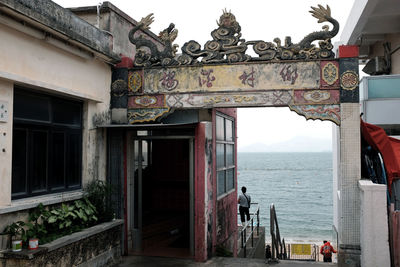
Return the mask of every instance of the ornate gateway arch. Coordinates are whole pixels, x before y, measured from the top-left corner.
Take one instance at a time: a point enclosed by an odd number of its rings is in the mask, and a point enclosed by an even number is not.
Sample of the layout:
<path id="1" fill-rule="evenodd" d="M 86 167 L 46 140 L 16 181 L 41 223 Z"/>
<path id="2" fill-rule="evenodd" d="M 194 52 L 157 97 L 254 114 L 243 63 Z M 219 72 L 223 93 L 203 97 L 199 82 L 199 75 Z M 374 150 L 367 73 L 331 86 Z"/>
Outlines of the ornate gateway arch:
<path id="1" fill-rule="evenodd" d="M 129 33 L 129 39 L 136 47 L 137 51 L 132 68 L 116 68 L 113 74 L 111 105 L 112 111 L 121 116 L 119 122 L 131 124 L 156 121 L 160 118 L 180 109 L 197 109 L 227 107 L 277 107 L 288 106 L 291 110 L 308 119 L 330 120 L 338 126 L 339 154 L 338 161 L 339 173 L 337 205 L 339 220 L 339 263 L 352 261 L 356 264 L 359 259 L 360 246 L 359 206 L 357 182 L 360 178 L 359 94 L 358 57 L 350 47 L 341 47 L 339 58 L 335 58 L 331 39 L 338 33 L 339 24 L 331 15 L 330 7 L 319 6 L 309 11 L 320 22 L 330 22 L 332 29 L 325 25 L 322 31 L 310 33 L 298 43 L 292 43 L 291 37 L 286 37 L 283 43 L 278 37 L 271 42 L 258 40 L 248 41 L 242 38 L 241 28 L 232 13 L 224 11 L 218 22 L 218 28 L 211 32 L 212 40 L 205 43 L 203 47 L 196 41 L 186 42 L 178 55 L 177 46 L 172 43 L 178 34 L 173 24 L 159 34 L 165 45 L 162 49 L 141 35 L 142 30 L 148 29 L 153 20 L 152 14 L 143 19 Z M 257 56 L 251 56 L 245 53 L 251 47 Z"/>

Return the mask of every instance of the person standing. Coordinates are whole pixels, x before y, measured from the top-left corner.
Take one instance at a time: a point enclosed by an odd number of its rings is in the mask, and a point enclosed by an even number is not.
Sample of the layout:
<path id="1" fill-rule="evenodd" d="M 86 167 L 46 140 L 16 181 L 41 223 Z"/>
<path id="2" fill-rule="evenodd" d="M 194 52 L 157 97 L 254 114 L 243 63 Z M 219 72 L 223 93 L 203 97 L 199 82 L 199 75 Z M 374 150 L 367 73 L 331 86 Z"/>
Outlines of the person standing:
<path id="1" fill-rule="evenodd" d="M 320 252 L 323 256 L 323 261 L 326 262 L 332 262 L 332 253 L 336 253 L 337 252 L 331 245 L 329 241 L 324 240 L 323 243 L 324 243 L 321 248 L 320 251 Z"/>
<path id="2" fill-rule="evenodd" d="M 243 226 L 245 225 L 245 214 L 248 222 L 250 219 L 250 215 L 249 211 L 250 207 L 251 199 L 250 195 L 246 194 L 247 189 L 244 186 L 241 188 L 242 194 L 239 195 L 238 199 L 239 209 L 241 221 Z"/>

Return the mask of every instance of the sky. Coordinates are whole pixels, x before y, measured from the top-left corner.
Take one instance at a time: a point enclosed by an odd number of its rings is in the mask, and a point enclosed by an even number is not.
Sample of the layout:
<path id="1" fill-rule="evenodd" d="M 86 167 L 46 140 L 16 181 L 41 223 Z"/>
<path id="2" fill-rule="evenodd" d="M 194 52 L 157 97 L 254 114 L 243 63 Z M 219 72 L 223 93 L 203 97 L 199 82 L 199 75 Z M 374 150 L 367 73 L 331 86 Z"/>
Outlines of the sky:
<path id="1" fill-rule="evenodd" d="M 322 25 L 330 25 L 329 23 L 321 24 L 309 13 L 310 6 L 329 5 L 332 13 L 332 17 L 338 20 L 341 28 L 338 35 L 331 42 L 339 42 L 340 35 L 355 0 L 287 0 L 283 1 L 261 0 L 209 0 L 195 1 L 161 0 L 130 1 L 124 0 L 111 0 L 110 2 L 137 21 L 151 13 L 154 13 L 154 20 L 150 30 L 157 34 L 164 29 L 172 22 L 179 33 L 175 43 L 179 45 L 179 51 L 185 42 L 194 40 L 203 45 L 207 40 L 212 40 L 210 32 L 218 27 L 216 23 L 222 13 L 222 10 L 226 9 L 234 14 L 241 27 L 242 38 L 248 40 L 262 40 L 272 42 L 275 37 L 279 37 L 283 41 L 286 36 L 291 36 L 293 44 L 299 42 L 303 37 L 312 32 L 321 30 Z M 238 149 L 254 143 L 261 143 L 270 144 L 282 142 L 298 136 L 309 136 L 326 140 L 331 143 L 332 129 L 332 123 L 327 121 L 318 121 L 307 120 L 286 108 L 240 108 L 238 112 Z M 93 6 L 102 2 L 93 0 L 56 0 L 55 2 L 64 7 Z"/>

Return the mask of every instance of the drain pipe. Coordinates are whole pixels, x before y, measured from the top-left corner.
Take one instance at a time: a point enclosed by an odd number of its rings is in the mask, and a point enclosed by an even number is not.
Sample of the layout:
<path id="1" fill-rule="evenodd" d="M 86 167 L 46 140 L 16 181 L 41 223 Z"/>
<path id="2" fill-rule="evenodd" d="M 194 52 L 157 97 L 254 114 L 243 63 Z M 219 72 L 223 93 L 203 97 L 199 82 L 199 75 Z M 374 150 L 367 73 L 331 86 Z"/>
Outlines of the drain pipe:
<path id="1" fill-rule="evenodd" d="M 97 6 L 97 22 L 95 26 L 100 29 L 100 11 L 103 4 L 103 2 L 99 2 L 99 4 Z"/>

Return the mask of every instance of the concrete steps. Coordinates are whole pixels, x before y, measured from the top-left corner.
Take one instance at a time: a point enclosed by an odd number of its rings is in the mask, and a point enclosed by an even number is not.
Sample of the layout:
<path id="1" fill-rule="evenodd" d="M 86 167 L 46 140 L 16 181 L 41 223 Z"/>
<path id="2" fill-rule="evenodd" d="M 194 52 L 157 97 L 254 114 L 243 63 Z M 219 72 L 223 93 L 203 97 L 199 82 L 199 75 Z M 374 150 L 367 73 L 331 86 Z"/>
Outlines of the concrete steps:
<path id="1" fill-rule="evenodd" d="M 200 263 L 190 259 L 183 259 L 160 257 L 131 256 L 130 256 L 125 256 L 122 261 L 118 266 L 122 267 L 131 266 L 141 266 L 148 267 L 159 266 L 174 267 L 179 266 L 200 267 L 204 266 L 205 267 L 244 267 L 242 266 L 257 267 L 275 266 L 278 267 L 316 267 L 323 266 L 328 267 L 337 266 L 337 264 L 329 263 L 315 262 L 293 261 L 282 260 L 277 263 L 268 264 L 264 259 L 246 258 L 213 257 L 213 258 L 205 262 Z"/>

